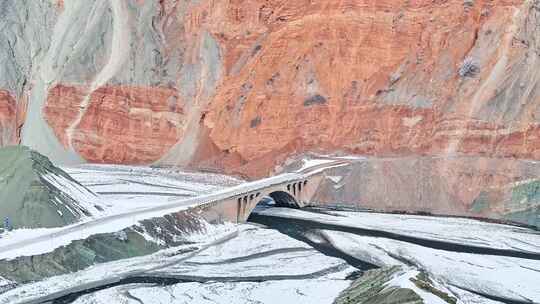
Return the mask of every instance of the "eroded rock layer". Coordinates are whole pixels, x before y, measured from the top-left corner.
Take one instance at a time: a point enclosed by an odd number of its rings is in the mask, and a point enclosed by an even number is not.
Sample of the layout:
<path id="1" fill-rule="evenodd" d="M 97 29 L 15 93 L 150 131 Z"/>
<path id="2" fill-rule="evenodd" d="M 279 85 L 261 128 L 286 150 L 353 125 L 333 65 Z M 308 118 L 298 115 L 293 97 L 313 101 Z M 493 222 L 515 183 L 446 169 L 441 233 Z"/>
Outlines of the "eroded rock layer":
<path id="1" fill-rule="evenodd" d="M 9 145 L 15 143 L 16 131 L 16 102 L 14 98 L 8 92 L 4 91 L 0 91 L 0 147 Z"/>
<path id="2" fill-rule="evenodd" d="M 86 159 L 93 162 L 150 163 L 157 160 L 180 139 L 183 131 L 183 106 L 175 90 L 156 87 L 140 87 L 110 86 L 102 87 L 85 96 L 86 88 L 72 86 L 58 85 L 50 91 L 44 113 L 47 121 L 63 144 L 68 148 L 71 144 L 75 150 Z M 77 116 L 86 97 L 89 105 L 80 121 L 76 122 Z M 68 132 L 72 132 L 73 136 L 70 143 Z"/>
<path id="3" fill-rule="evenodd" d="M 540 140 L 536 109 L 540 99 L 537 89 L 538 75 L 531 67 L 538 67 L 538 45 L 535 33 L 540 25 L 538 18 L 538 2 L 508 1 L 428 1 L 344 1 L 312 4 L 308 2 L 282 5 L 265 10 L 273 13 L 263 39 L 253 43 L 250 57 L 239 71 L 234 64 L 210 107 L 210 113 L 205 121 L 212 142 L 230 155 L 239 155 L 249 173 L 258 174 L 262 168 L 252 168 L 251 163 L 268 155 L 272 156 L 309 149 L 335 150 L 342 149 L 355 153 L 381 156 L 398 155 L 444 155 L 461 154 L 538 159 Z M 242 20 L 249 24 L 252 9 L 246 8 Z"/>

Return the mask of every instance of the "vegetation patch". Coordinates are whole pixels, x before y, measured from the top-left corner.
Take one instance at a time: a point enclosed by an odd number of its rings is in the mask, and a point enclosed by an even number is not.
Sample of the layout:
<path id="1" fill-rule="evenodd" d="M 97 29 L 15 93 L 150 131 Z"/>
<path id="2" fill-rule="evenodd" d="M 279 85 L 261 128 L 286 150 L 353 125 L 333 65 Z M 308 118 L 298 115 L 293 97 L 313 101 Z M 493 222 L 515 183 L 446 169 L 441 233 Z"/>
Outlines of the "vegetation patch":
<path id="1" fill-rule="evenodd" d="M 489 208 L 489 199 L 487 198 L 487 194 L 483 191 L 473 202 L 471 206 L 470 211 L 474 212 L 475 213 L 481 213 Z"/>
<path id="2" fill-rule="evenodd" d="M 429 277 L 425 272 L 421 272 L 415 277 L 417 278 L 410 278 L 411 281 L 419 288 L 435 295 L 440 298 L 446 302 L 451 304 L 455 304 L 457 303 L 457 299 L 438 289 L 433 286 L 433 283 Z"/>
<path id="3" fill-rule="evenodd" d="M 525 202 L 526 203 L 536 203 L 540 201 L 540 180 L 536 180 L 531 182 L 522 184 L 517 186 L 512 189 L 512 194 L 511 198 L 512 202 L 517 203 Z"/>
<path id="4" fill-rule="evenodd" d="M 386 283 L 392 279 L 396 273 L 402 271 L 401 266 L 388 267 L 366 271 L 362 276 L 354 281 L 351 286 L 342 292 L 339 297 L 335 300 L 334 304 L 390 304 L 394 303 L 405 304 L 419 304 L 423 303 L 422 298 L 411 289 L 392 287 L 386 287 Z"/>

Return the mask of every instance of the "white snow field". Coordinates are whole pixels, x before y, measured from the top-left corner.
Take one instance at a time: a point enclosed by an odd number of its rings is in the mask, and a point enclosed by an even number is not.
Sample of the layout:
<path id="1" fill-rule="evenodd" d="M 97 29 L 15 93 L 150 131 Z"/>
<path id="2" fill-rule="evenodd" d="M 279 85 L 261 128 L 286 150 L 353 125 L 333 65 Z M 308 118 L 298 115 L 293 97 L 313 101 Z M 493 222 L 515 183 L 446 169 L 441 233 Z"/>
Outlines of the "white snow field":
<path id="1" fill-rule="evenodd" d="M 377 264 L 381 266 L 400 265 L 412 265 L 427 272 L 434 278 L 438 279 L 444 286 L 450 286 L 507 299 L 527 302 L 540 300 L 540 261 L 509 257 L 473 254 L 438 250 L 404 242 L 389 239 L 360 236 L 347 233 L 332 231 L 324 231 L 328 238 L 337 248 L 355 256 L 362 257 L 368 256 L 378 260 Z"/>
<path id="2" fill-rule="evenodd" d="M 83 218 L 81 222 L 59 228 L 20 229 L 1 234 L 0 240 L 0 259 L 12 259 L 22 256 L 30 256 L 50 252 L 59 247 L 68 245 L 75 240 L 80 240 L 96 234 L 115 232 L 137 224 L 142 220 L 186 209 L 199 203 L 195 198 L 201 196 L 226 190 L 233 186 L 241 185 L 243 181 L 235 178 L 223 175 L 180 171 L 176 170 L 144 167 L 108 165 L 82 165 L 74 167 L 67 167 L 61 168 L 76 180 L 98 195 L 96 196 L 88 195 L 89 191 L 82 191 L 77 184 L 64 182 L 53 177 L 46 178 L 61 190 L 69 194 L 84 207 L 92 211 L 93 216 Z M 98 206 L 103 211 L 98 211 L 94 206 Z"/>
<path id="3" fill-rule="evenodd" d="M 273 230 L 250 224 L 210 226 L 206 235 L 193 235 L 194 244 L 169 249 L 147 256 L 100 264 L 79 272 L 50 278 L 43 281 L 24 285 L 0 295 L 0 303 L 25 303 L 57 292 L 82 290 L 131 276 L 177 279 L 184 281 L 163 286 L 131 282 L 81 295 L 74 303 L 80 304 L 121 303 L 149 304 L 184 303 L 330 303 L 352 282 L 345 278 L 357 269 L 340 259 L 324 255 L 305 243 Z M 421 271 L 427 272 L 436 288 L 457 298 L 457 303 L 500 303 L 489 297 L 495 297 L 519 303 L 540 303 L 540 260 L 439 250 L 389 238 L 367 236 L 332 230 L 318 230 L 337 249 L 349 255 L 381 267 L 399 265 L 405 270 L 399 272 L 386 284 L 386 288 L 397 287 L 412 289 L 427 303 L 446 303 L 440 298 L 416 286 L 411 280 Z M 435 217 L 424 217 L 425 225 L 437 232 L 438 225 L 445 225 L 449 229 L 457 229 L 465 223 L 460 220 Z M 260 212 L 292 217 L 316 218 L 312 212 L 289 209 L 271 208 Z M 361 213 L 333 211 L 340 216 L 331 221 L 347 224 L 357 215 L 360 220 L 366 215 Z M 525 233 L 533 243 L 537 233 L 509 226 L 500 226 L 501 230 L 516 234 Z M 521 244 L 513 234 L 505 244 L 511 247 L 512 243 Z M 462 231 L 461 236 L 465 245 L 474 235 L 468 236 Z M 402 215 L 403 219 L 411 216 L 411 225 L 416 225 L 416 216 Z M 386 222 L 381 221 L 380 226 L 373 229 L 386 229 Z M 404 231 L 411 231 L 415 229 L 402 223 Z M 435 239 L 442 240 L 444 233 L 440 234 Z M 312 241 L 321 241 L 313 234 Z M 451 242 L 460 242 L 455 237 Z"/>
<path id="4" fill-rule="evenodd" d="M 108 215 L 149 208 L 149 207 L 167 204 L 184 198 L 188 198 L 210 193 L 243 183 L 243 181 L 229 176 L 209 173 L 188 172 L 165 168 L 155 168 L 135 166 L 86 164 L 81 166 L 63 167 L 62 169 L 100 197 L 99 204 L 104 210 L 105 215 Z"/>
<path id="5" fill-rule="evenodd" d="M 174 304 L 233 304 L 270 303 L 331 304 L 340 292 L 348 286 L 349 282 L 338 278 L 327 278 L 300 281 L 296 280 L 268 281 L 259 283 L 251 282 L 240 282 L 236 283 L 226 282 L 219 282 L 203 284 L 199 283 L 187 283 L 174 285 L 166 287 L 123 286 L 80 297 L 74 304 L 120 303 L 131 304 Z"/>
<path id="6" fill-rule="evenodd" d="M 146 256 L 101 264 L 75 273 L 54 277 L 38 282 L 27 284 L 0 295 L 0 304 L 30 303 L 51 294 L 62 291 L 98 285 L 105 282 L 113 282 L 125 277 L 144 274 L 152 276 L 158 274 L 173 277 L 177 275 L 190 278 L 196 282 L 179 283 L 164 287 L 150 287 L 144 284 L 135 284 L 123 285 L 82 296 L 74 303 L 138 303 L 137 298 L 145 303 L 252 303 L 257 299 L 263 303 L 285 303 L 293 300 L 297 303 L 331 303 L 338 294 L 351 283 L 345 277 L 356 270 L 340 259 L 326 256 L 303 243 L 273 230 L 260 228 L 249 224 L 242 225 L 220 225 L 208 229 L 208 234 L 195 236 L 191 239 L 194 244 L 165 250 Z M 220 278 L 226 278 L 237 281 L 219 282 Z"/>
<path id="7" fill-rule="evenodd" d="M 99 264 L 80 271 L 13 287 L 13 283 L 0 277 L 0 304 L 29 304 L 45 302 L 75 292 L 74 304 L 104 304 L 117 303 L 140 304 L 215 303 L 297 303 L 330 304 L 352 283 L 351 274 L 358 274 L 358 269 L 348 264 L 343 256 L 320 252 L 308 244 L 269 227 L 252 224 L 205 225 L 205 232 L 189 236 L 190 244 L 158 251 L 154 254 Z M 417 286 L 412 280 L 421 273 L 427 273 L 435 288 L 455 298 L 457 303 L 467 304 L 522 303 L 540 303 L 540 232 L 525 228 L 484 222 L 470 219 L 311 209 L 261 208 L 256 214 L 272 219 L 279 218 L 284 223 L 303 227 L 303 236 L 316 244 L 327 243 L 341 253 L 379 267 L 399 265 L 403 267 L 385 284 L 385 288 L 399 287 L 411 289 L 429 304 L 446 304 L 442 298 Z M 95 200 L 85 194 L 83 199 L 103 210 L 79 223 L 62 228 L 17 230 L 3 234 L 0 240 L 0 260 L 46 253 L 77 240 L 96 234 L 113 232 L 138 224 L 145 219 L 162 216 L 204 203 L 273 184 L 291 181 L 333 166 L 341 166 L 343 161 L 315 161 L 309 160 L 298 172 L 281 174 L 267 179 L 251 182 L 214 174 L 183 172 L 169 169 L 103 165 L 83 165 L 63 169 L 98 196 Z M 430 245 L 434 242 L 449 245 L 438 250 Z M 466 246 L 472 249 L 468 252 L 459 252 Z M 67 189 L 75 194 L 78 189 Z"/>
<path id="8" fill-rule="evenodd" d="M 456 296 L 462 295 L 464 303 L 477 303 L 479 297 L 474 297 L 470 292 L 522 303 L 540 303 L 540 258 L 522 258 L 500 255 L 477 254 L 436 249 L 400 240 L 325 229 L 318 231 L 337 249 L 352 256 L 380 267 L 398 265 L 426 272 L 442 286 L 446 286 Z M 483 222 L 469 219 L 406 215 L 383 214 L 364 212 L 327 211 L 323 214 L 283 208 L 271 208 L 258 211 L 258 213 L 282 218 L 311 220 L 322 224 L 331 224 L 346 227 L 365 228 L 377 231 L 389 231 L 397 235 L 412 236 L 428 240 L 444 241 L 450 244 L 459 244 L 489 248 L 511 249 L 519 252 L 540 253 L 540 232 L 524 228 Z M 320 240 L 320 236 L 315 235 L 311 237 L 313 241 Z"/>
<path id="9" fill-rule="evenodd" d="M 512 250 L 535 253 L 540 253 L 540 234 L 530 229 L 507 225 L 484 222 L 472 219 L 411 215 L 389 214 L 367 212 L 325 211 L 326 214 L 281 208 L 272 208 L 259 211 L 260 214 L 293 219 L 305 219 L 323 223 L 393 233 L 398 235 L 409 236 L 421 239 L 431 240 L 489 248 Z"/>

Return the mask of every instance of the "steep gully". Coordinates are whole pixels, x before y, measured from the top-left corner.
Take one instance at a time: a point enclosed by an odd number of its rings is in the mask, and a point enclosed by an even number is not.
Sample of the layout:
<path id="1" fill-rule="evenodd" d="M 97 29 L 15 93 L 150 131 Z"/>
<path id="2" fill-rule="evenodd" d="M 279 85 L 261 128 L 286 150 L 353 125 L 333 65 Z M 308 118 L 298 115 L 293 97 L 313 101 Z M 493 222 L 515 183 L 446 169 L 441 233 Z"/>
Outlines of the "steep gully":
<path id="1" fill-rule="evenodd" d="M 448 243 L 443 241 L 429 240 L 380 231 L 336 225 L 326 224 L 304 219 L 297 219 L 283 218 L 276 216 L 264 215 L 255 211 L 249 219 L 249 222 L 255 223 L 280 232 L 309 245 L 316 250 L 326 255 L 343 259 L 346 263 L 307 274 L 298 275 L 238 276 L 223 277 L 197 276 L 168 274 L 166 270 L 170 265 L 163 266 L 143 273 L 131 273 L 121 278 L 106 280 L 49 295 L 44 298 L 28 301 L 24 304 L 44 303 L 59 304 L 72 303 L 81 296 L 114 287 L 131 284 L 147 284 L 159 286 L 164 286 L 192 282 L 202 283 L 211 282 L 258 282 L 282 280 L 301 280 L 317 278 L 325 275 L 343 270 L 348 264 L 359 270 L 348 278 L 352 280 L 366 270 L 378 268 L 376 266 L 356 258 L 335 248 L 322 234 L 318 235 L 323 242 L 315 242 L 306 235 L 316 233 L 320 230 L 327 230 L 345 232 L 358 235 L 387 238 L 402 241 L 440 250 L 486 255 L 504 256 L 540 260 L 539 254 Z M 287 252 L 310 251 L 310 249 L 302 248 L 282 248 L 217 262 L 201 263 L 201 265 L 212 264 L 222 264 L 237 263 Z M 175 259 L 174 264 L 185 263 L 197 265 L 186 260 L 210 247 L 226 242 L 238 236 L 234 234 L 223 238 L 208 246 L 189 253 L 179 261 Z M 466 290 L 491 300 L 510 304 L 527 302 L 501 298 L 491 295 L 477 292 L 473 290 Z M 317 209 L 310 212 L 325 212 L 325 209 Z"/>
<path id="2" fill-rule="evenodd" d="M 75 130 L 81 122 L 84 115 L 89 109 L 91 93 L 109 81 L 120 68 L 127 59 L 125 49 L 128 49 L 130 43 L 128 17 L 126 13 L 128 9 L 123 1 L 110 1 L 110 5 L 113 13 L 113 25 L 112 48 L 109 60 L 91 84 L 89 92 L 83 100 L 75 120 L 71 124 L 66 131 L 69 148 L 73 150 L 73 138 Z"/>

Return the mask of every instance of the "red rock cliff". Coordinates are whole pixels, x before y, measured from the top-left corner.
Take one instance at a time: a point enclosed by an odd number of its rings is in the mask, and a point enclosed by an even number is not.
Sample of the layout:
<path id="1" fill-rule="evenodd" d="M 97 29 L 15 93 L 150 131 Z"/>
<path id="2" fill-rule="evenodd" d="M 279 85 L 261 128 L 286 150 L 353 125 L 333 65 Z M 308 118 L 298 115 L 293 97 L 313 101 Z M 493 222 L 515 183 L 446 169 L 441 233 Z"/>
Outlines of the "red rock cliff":
<path id="1" fill-rule="evenodd" d="M 26 120 L 21 140 L 46 152 L 57 146 L 93 162 L 186 164 L 244 174 L 253 177 L 268 174 L 276 165 L 292 154 L 315 150 L 327 152 L 341 151 L 372 156 L 461 155 L 503 158 L 540 159 L 540 91 L 538 85 L 540 79 L 539 4 L 538 0 L 473 0 L 427 1 L 423 0 L 289 1 L 266 0 L 248 1 L 131 1 L 98 6 L 92 1 L 76 3 L 58 1 L 50 6 L 52 23 L 62 16 L 80 21 L 72 24 L 74 30 L 87 23 L 78 36 L 63 32 L 61 28 L 50 29 L 51 40 L 65 42 L 35 54 L 28 54 L 35 61 L 30 74 L 20 78 L 18 100 L 25 96 L 29 99 L 29 117 L 43 116 L 45 125 Z M 31 140 L 37 131 L 48 127 L 59 143 Z M 15 58 L 20 66 L 28 59 Z M 9 107 L 4 103 L 2 112 L 9 113 Z"/>
<path id="2" fill-rule="evenodd" d="M 81 120 L 74 128 L 73 148 L 88 161 L 133 164 L 150 163 L 157 160 L 181 138 L 182 132 L 183 111 L 182 104 L 177 93 L 172 89 L 159 88 L 116 86 L 106 86 L 96 90 L 88 96 L 89 105 Z M 50 91 L 44 114 L 48 123 L 52 126 L 55 133 L 65 146 L 69 146 L 66 132 L 75 120 L 88 89 L 75 86 L 58 85 Z"/>
<path id="3" fill-rule="evenodd" d="M 208 12 L 210 21 L 222 25 L 221 19 L 229 19 L 223 29 L 228 57 L 227 73 L 210 106 L 204 123 L 208 130 L 209 141 L 227 156 L 236 159 L 240 169 L 253 175 L 264 174 L 280 156 L 312 149 L 329 151 L 340 150 L 377 156 L 430 154 L 435 155 L 461 154 L 536 159 L 540 157 L 540 130 L 536 110 L 539 104 L 538 75 L 528 64 L 538 67 L 538 44 L 531 23 L 538 25 L 538 5 L 519 1 L 440 1 L 328 1 L 313 3 L 309 1 L 295 1 L 236 7 L 229 1 Z"/>
<path id="4" fill-rule="evenodd" d="M 17 107 L 15 99 L 11 96 L 9 92 L 5 91 L 0 91 L 0 147 L 15 144 L 17 141 Z"/>

